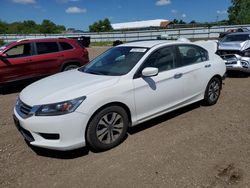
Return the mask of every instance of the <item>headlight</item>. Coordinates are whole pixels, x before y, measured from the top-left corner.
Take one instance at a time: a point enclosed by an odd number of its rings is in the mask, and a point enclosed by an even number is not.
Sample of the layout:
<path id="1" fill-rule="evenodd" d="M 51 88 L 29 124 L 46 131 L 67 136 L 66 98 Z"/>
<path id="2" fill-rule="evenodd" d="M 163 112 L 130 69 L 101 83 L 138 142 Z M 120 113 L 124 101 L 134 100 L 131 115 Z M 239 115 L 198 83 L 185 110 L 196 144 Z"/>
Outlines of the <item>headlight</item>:
<path id="1" fill-rule="evenodd" d="M 38 116 L 51 116 L 62 115 L 70 113 L 75 111 L 78 107 L 86 98 L 85 96 L 83 97 L 78 98 L 71 100 L 62 102 L 51 104 L 41 105 L 38 109 L 35 115 Z"/>

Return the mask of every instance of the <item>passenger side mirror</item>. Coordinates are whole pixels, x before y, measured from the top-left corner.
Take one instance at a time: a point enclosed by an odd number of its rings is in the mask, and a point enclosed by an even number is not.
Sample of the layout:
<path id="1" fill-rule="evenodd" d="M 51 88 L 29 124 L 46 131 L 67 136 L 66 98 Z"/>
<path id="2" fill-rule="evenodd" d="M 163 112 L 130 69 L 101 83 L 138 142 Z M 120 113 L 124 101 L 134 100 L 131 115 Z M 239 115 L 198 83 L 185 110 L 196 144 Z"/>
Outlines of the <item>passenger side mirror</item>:
<path id="1" fill-rule="evenodd" d="M 158 75 L 158 71 L 159 72 L 158 68 L 152 67 L 147 67 L 143 69 L 142 72 L 142 76 L 145 77 L 150 77 Z"/>
<path id="2" fill-rule="evenodd" d="M 7 58 L 7 54 L 0 54 L 0 58 L 3 59 Z"/>

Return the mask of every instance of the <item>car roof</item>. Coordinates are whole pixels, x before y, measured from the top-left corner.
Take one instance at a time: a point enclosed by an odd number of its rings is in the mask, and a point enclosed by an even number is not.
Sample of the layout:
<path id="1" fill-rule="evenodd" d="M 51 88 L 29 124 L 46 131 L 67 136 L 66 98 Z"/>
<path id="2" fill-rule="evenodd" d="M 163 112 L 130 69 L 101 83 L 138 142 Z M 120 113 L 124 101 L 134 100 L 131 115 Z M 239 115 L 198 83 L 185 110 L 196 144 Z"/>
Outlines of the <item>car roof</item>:
<path id="1" fill-rule="evenodd" d="M 62 40 L 60 41 L 67 40 L 73 40 L 69 38 L 25 38 L 23 39 L 18 40 L 15 42 L 24 42 L 28 41 L 35 42 L 46 42 L 55 41 L 59 41 Z"/>
<path id="2" fill-rule="evenodd" d="M 183 44 L 183 42 L 179 42 L 175 40 L 148 40 L 144 41 L 141 41 L 129 42 L 118 46 L 120 47 L 122 46 L 127 47 L 125 46 L 130 47 L 138 47 L 151 48 L 158 45 L 165 44 L 174 44 L 179 43 Z M 186 41 L 185 43 L 187 43 Z"/>

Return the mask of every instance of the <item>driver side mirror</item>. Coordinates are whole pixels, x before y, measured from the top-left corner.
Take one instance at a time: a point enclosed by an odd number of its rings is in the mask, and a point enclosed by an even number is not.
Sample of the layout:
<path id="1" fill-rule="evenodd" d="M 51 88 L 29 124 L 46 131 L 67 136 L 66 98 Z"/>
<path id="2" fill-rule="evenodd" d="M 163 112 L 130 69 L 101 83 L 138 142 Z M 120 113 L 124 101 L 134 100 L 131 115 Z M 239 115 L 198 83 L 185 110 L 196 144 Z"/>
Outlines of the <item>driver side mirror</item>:
<path id="1" fill-rule="evenodd" d="M 159 71 L 158 68 L 152 67 L 147 67 L 143 69 L 142 72 L 142 76 L 145 77 L 150 77 L 158 75 Z"/>
<path id="2" fill-rule="evenodd" d="M 8 55 L 6 54 L 0 54 L 0 58 L 3 59 L 3 58 L 7 58 Z"/>

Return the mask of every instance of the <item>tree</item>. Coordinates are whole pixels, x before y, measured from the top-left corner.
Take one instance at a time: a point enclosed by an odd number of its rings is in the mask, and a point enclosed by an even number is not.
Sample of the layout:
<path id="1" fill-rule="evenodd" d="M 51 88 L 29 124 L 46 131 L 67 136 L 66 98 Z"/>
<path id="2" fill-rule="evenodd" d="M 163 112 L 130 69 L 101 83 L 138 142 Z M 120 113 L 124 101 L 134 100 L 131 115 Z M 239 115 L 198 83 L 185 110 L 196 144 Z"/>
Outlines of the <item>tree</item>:
<path id="1" fill-rule="evenodd" d="M 104 32 L 113 31 L 113 29 L 110 22 L 108 18 L 103 19 L 105 20 L 99 20 L 98 22 L 94 22 L 93 24 L 89 26 L 89 31 L 92 32 Z"/>
<path id="2" fill-rule="evenodd" d="M 248 0 L 231 0 L 232 5 L 228 8 L 229 20 L 230 23 L 233 24 L 249 24 L 250 22 L 250 1 Z"/>
<path id="3" fill-rule="evenodd" d="M 7 33 L 7 28 L 8 30 L 7 26 L 8 25 L 4 22 L 0 20 L 0 34 L 3 34 Z"/>

